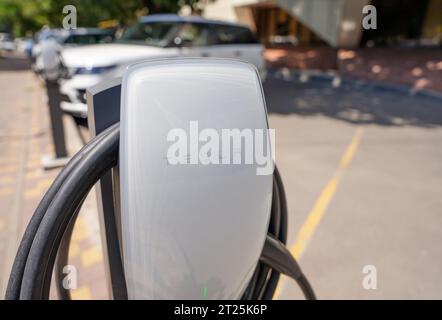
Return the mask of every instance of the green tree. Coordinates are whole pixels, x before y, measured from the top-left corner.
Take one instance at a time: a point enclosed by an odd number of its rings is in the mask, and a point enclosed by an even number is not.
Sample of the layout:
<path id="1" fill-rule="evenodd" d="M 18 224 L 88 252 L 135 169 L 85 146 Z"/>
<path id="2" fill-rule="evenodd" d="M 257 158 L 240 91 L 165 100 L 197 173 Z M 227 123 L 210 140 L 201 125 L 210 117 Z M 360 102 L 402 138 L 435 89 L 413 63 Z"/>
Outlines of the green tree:
<path id="1" fill-rule="evenodd" d="M 48 19 L 45 13 L 47 6 L 50 1 L 35 1 L 3 0 L 0 5 L 0 29 L 13 32 L 17 35 L 23 35 L 28 30 L 34 30 L 39 28 L 43 25 L 48 24 Z"/>
<path id="2" fill-rule="evenodd" d="M 61 27 L 64 16 L 62 10 L 65 5 L 74 5 L 77 10 L 77 25 L 80 27 L 95 27 L 99 22 L 107 20 L 117 20 L 124 25 L 131 22 L 139 15 L 151 13 L 176 13 L 183 5 L 187 5 L 196 10 L 199 0 L 98 0 L 0 0 L 0 30 L 7 30 L 12 32 L 17 36 L 22 36 L 26 34 L 37 31 L 46 25 L 50 27 L 58 28 Z"/>

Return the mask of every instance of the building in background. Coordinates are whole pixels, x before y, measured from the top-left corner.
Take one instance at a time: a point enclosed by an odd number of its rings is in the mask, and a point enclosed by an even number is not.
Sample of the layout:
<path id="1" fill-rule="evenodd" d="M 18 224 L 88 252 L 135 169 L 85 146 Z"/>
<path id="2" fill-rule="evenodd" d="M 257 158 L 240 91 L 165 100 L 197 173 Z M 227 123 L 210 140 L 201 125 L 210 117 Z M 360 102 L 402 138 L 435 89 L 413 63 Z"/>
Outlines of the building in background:
<path id="1" fill-rule="evenodd" d="M 262 42 L 268 45 L 287 44 L 308 46 L 322 44 L 337 47 L 349 48 L 367 44 L 392 45 L 404 44 L 409 45 L 440 45 L 442 37 L 442 0 L 207 0 L 204 6 L 203 15 L 208 18 L 212 18 L 244 23 L 254 30 Z M 363 30 L 362 25 L 362 7 L 371 4 L 377 8 L 377 30 Z"/>

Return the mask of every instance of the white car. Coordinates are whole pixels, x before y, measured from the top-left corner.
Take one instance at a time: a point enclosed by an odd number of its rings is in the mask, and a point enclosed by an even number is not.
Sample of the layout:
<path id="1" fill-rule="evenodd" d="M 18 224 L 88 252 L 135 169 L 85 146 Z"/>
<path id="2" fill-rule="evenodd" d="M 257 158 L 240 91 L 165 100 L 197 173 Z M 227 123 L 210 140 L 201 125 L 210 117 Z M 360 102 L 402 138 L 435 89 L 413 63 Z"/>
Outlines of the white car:
<path id="1" fill-rule="evenodd" d="M 31 57 L 32 69 L 37 73 L 43 72 L 42 68 L 43 68 L 41 59 L 42 47 L 44 43 L 49 41 L 57 43 L 60 53 L 64 48 L 101 43 L 107 43 L 112 41 L 115 33 L 111 30 L 95 28 L 78 28 L 73 30 L 55 29 L 45 29 L 39 32 L 36 37 L 36 43 L 32 46 L 31 53 Z"/>
<path id="2" fill-rule="evenodd" d="M 4 51 L 11 52 L 15 50 L 16 48 L 12 35 L 8 33 L 0 33 L 0 52 Z"/>
<path id="3" fill-rule="evenodd" d="M 87 111 L 85 92 L 87 88 L 96 84 L 104 79 L 121 75 L 126 66 L 134 62 L 155 58 L 184 56 L 193 57 L 208 57 L 231 58 L 242 60 L 255 65 L 263 80 L 266 75 L 263 45 L 259 43 L 251 30 L 244 26 L 231 23 L 205 19 L 201 17 L 186 17 L 166 14 L 168 15 L 150 15 L 139 19 L 137 23 L 127 29 L 116 42 L 109 44 L 90 45 L 76 48 L 68 48 L 62 51 L 62 66 L 67 69 L 68 79 L 62 82 L 61 91 L 67 101 L 62 102 L 62 110 L 81 117 L 86 117 Z"/>

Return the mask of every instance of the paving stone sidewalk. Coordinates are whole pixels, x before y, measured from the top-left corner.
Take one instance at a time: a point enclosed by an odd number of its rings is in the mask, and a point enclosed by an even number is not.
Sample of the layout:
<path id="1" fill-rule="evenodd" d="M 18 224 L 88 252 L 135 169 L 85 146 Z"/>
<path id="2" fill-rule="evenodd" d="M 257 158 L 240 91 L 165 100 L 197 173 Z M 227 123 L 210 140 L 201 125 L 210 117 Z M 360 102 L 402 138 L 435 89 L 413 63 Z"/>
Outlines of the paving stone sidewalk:
<path id="1" fill-rule="evenodd" d="M 3 298 L 10 270 L 19 242 L 29 220 L 38 203 L 59 171 L 59 169 L 46 171 L 42 167 L 41 159 L 45 155 L 52 155 L 53 151 L 48 111 L 45 100 L 46 96 L 43 82 L 30 71 L 27 61 L 16 57 L 10 56 L 0 58 L 0 179 L 0 296 Z M 69 263 L 77 269 L 78 288 L 72 292 L 73 299 L 87 299 L 91 298 L 102 299 L 107 297 L 106 285 L 104 279 L 104 271 L 94 193 L 92 193 L 86 201 L 80 214 L 74 231 Z M 81 147 L 81 141 L 73 121 L 65 117 L 66 132 L 68 148 L 71 155 Z M 51 290 L 51 297 L 56 298 L 55 290 Z"/>
<path id="2" fill-rule="evenodd" d="M 339 49 L 324 46 L 322 47 L 279 47 L 268 48 L 265 52 L 265 57 L 269 66 L 277 68 L 285 67 L 290 69 L 305 70 L 334 70 L 345 76 L 357 79 L 364 79 L 393 84 L 407 85 L 417 90 L 428 90 L 442 92 L 442 48 L 373 48 Z"/>

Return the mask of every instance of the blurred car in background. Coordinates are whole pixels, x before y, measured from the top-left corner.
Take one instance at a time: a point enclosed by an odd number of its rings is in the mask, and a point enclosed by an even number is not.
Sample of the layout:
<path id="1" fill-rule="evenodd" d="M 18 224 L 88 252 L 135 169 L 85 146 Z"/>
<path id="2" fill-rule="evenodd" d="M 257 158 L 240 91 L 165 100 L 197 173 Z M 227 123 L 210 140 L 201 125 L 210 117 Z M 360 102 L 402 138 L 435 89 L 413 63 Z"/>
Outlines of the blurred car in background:
<path id="1" fill-rule="evenodd" d="M 114 38 L 114 31 L 110 29 L 88 28 L 78 28 L 70 30 L 58 29 L 47 29 L 40 32 L 36 37 L 36 42 L 33 46 L 31 55 L 32 67 L 35 72 L 40 72 L 42 67 L 40 58 L 41 52 L 41 46 L 43 42 L 55 40 L 59 45 L 60 52 L 64 48 L 77 46 L 112 42 Z"/>
<path id="2" fill-rule="evenodd" d="M 0 52 L 11 52 L 15 50 L 16 48 L 16 44 L 15 44 L 13 36 L 9 33 L 0 33 Z"/>
<path id="3" fill-rule="evenodd" d="M 29 58 L 31 58 L 32 50 L 34 43 L 33 39 L 30 37 L 24 37 L 22 38 L 16 38 L 15 40 L 16 46 L 16 50 L 20 53 L 24 54 Z"/>
<path id="4" fill-rule="evenodd" d="M 61 107 L 64 111 L 76 116 L 86 118 L 87 114 L 87 108 L 85 96 L 86 89 L 108 78 L 120 76 L 127 65 L 134 62 L 154 58 L 175 57 L 179 56 L 232 58 L 242 60 L 255 65 L 263 80 L 267 74 L 263 55 L 264 49 L 250 29 L 244 26 L 232 23 L 205 19 L 197 16 L 184 17 L 177 15 L 159 14 L 142 17 L 132 26 L 127 29 L 117 41 L 111 44 L 95 45 L 64 49 L 61 55 L 62 65 L 66 68 L 69 79 L 65 80 L 61 86 L 61 91 L 66 98 Z"/>

